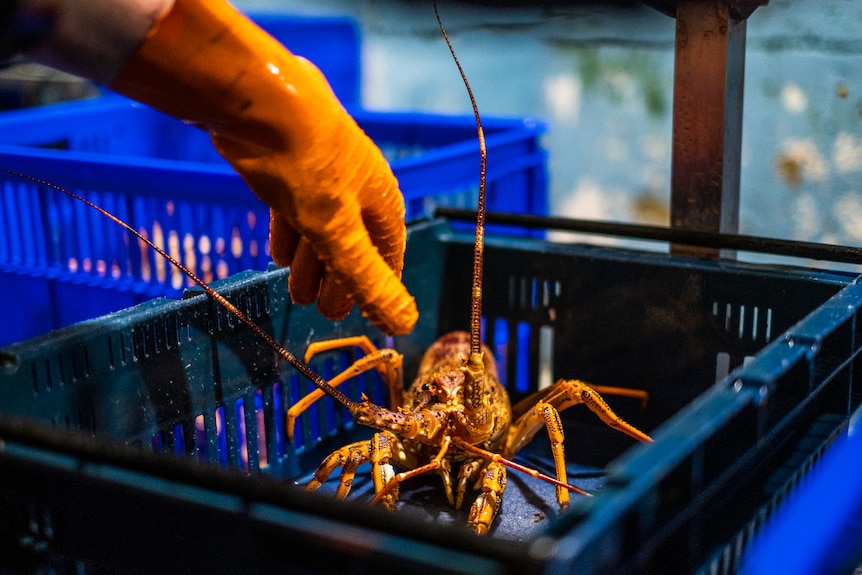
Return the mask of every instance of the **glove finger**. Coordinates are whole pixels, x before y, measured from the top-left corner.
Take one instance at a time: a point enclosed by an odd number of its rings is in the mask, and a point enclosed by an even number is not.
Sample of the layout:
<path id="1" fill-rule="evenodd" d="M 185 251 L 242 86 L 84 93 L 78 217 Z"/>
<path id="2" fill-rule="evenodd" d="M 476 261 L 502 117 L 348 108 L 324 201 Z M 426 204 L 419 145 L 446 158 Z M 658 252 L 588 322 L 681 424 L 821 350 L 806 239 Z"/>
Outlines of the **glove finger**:
<path id="1" fill-rule="evenodd" d="M 320 292 L 322 279 L 324 272 L 324 266 L 309 242 L 304 238 L 300 238 L 295 251 L 291 265 L 290 275 L 288 277 L 288 288 L 292 301 L 301 305 L 307 305 L 313 303 Z"/>
<path id="2" fill-rule="evenodd" d="M 410 333 L 418 318 L 418 312 L 415 301 L 401 282 L 398 276 L 380 259 L 382 269 L 377 280 L 358 288 L 355 294 L 368 294 L 372 286 L 379 294 L 373 299 L 366 299 L 358 295 L 356 299 L 364 316 L 386 334 L 395 335 L 402 335 Z M 389 272 L 384 277 L 383 271 Z"/>
<path id="3" fill-rule="evenodd" d="M 371 187 L 364 189 L 361 195 L 362 199 L 362 221 L 367 230 L 372 242 L 388 265 L 394 270 L 399 279 L 402 271 L 406 244 L 405 211 L 403 196 L 394 178 L 385 182 L 382 190 Z"/>
<path id="4" fill-rule="evenodd" d="M 343 284 L 337 279 L 337 275 L 333 273 L 329 273 L 324 275 L 322 283 L 320 287 L 320 294 L 317 307 L 321 314 L 331 320 L 340 320 L 347 316 L 351 309 L 355 301 Z"/>
<path id="5" fill-rule="evenodd" d="M 278 265 L 284 267 L 291 266 L 299 241 L 300 237 L 295 229 L 277 210 L 270 209 L 270 251 L 274 262 Z"/>
<path id="6" fill-rule="evenodd" d="M 357 213 L 353 225 L 345 225 L 335 242 L 320 244 L 320 251 L 327 264 L 322 288 L 333 295 L 325 294 L 323 305 L 330 306 L 330 300 L 337 302 L 341 294 L 348 294 L 354 298 L 365 316 L 383 332 L 389 334 L 408 334 L 418 317 L 415 301 L 400 281 L 399 276 L 380 255 L 363 226 L 361 219 Z M 346 313 L 343 308 L 334 303 L 328 311 Z"/>
<path id="7" fill-rule="evenodd" d="M 387 214 L 381 217 L 378 212 L 363 212 L 363 221 L 370 234 L 371 241 L 389 267 L 395 272 L 399 279 L 402 273 L 406 243 L 406 229 L 402 220 L 393 222 Z"/>

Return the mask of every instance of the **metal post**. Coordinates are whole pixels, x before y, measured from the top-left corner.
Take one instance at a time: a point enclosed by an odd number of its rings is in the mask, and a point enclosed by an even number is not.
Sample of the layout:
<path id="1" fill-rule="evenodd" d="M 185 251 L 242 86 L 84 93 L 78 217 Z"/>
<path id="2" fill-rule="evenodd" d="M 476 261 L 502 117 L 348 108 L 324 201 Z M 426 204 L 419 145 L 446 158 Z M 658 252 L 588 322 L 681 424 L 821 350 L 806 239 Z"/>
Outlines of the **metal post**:
<path id="1" fill-rule="evenodd" d="M 734 20 L 726 0 L 680 0 L 676 6 L 676 22 L 671 189 L 671 226 L 679 229 L 728 233 L 737 233 L 738 227 L 746 20 Z M 674 245 L 672 251 L 702 257 L 717 257 L 718 251 Z"/>

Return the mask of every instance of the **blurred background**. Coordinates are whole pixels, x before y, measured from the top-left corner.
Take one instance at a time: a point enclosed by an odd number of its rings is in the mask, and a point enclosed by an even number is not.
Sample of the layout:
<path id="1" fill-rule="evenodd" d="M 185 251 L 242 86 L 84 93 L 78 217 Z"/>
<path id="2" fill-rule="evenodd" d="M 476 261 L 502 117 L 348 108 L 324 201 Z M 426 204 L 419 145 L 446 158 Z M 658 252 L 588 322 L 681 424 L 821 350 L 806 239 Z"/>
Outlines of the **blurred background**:
<path id="1" fill-rule="evenodd" d="M 488 115 L 535 115 L 548 121 L 551 127 L 544 141 L 549 153 L 551 213 L 573 217 L 668 224 L 673 71 L 674 20 L 635 1 L 618 5 L 572 2 L 530 7 L 491 3 L 444 2 L 440 4 L 443 20 L 474 90 L 481 113 Z M 862 246 L 862 35 L 862 3 L 852 0 L 773 0 L 755 11 L 748 21 L 740 221 L 741 234 Z M 366 108 L 468 112 L 469 102 L 437 27 L 430 2 L 383 0 L 237 0 L 240 9 L 308 14 L 345 14 L 357 19 L 363 38 L 362 100 Z"/>
<path id="2" fill-rule="evenodd" d="M 442 17 L 473 88 L 481 112 L 486 115 L 532 115 L 546 120 L 551 128 L 543 141 L 549 152 L 551 214 L 573 217 L 656 224 L 669 223 L 674 20 L 638 2 L 541 2 L 527 8 L 510 2 L 440 2 Z M 854 0 L 773 0 L 755 11 L 748 21 L 740 218 L 740 234 L 862 246 L 862 35 L 862 4 Z M 362 102 L 365 109 L 468 113 L 471 106 L 436 24 L 431 3 L 393 0 L 236 0 L 235 5 L 245 11 L 308 15 L 346 15 L 356 20 L 362 37 Z M 10 105 L 10 90 L 39 77 L 39 88 L 27 93 L 28 104 L 87 95 L 93 88 L 67 76 L 28 65 L 3 71 L 0 102 Z"/>

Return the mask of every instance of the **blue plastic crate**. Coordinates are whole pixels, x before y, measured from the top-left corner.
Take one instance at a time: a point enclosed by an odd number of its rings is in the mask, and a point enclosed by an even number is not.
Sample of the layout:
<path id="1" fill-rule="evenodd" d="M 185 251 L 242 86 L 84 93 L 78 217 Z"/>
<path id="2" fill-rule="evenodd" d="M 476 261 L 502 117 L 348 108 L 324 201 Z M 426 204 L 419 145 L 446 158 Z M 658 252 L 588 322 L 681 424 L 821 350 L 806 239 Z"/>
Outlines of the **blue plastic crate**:
<path id="1" fill-rule="evenodd" d="M 0 165 L 70 189 L 117 214 L 207 279 L 218 279 L 246 269 L 264 270 L 270 261 L 268 245 L 268 210 L 215 151 L 204 132 L 121 97 L 112 97 L 0 114 Z M 0 333 L 0 344 L 17 341 L 78 321 L 127 307 L 158 295 L 178 296 L 188 282 L 111 221 L 60 193 L 9 174 L 0 174 L 0 276 L 5 294 L 13 294 L 19 303 L 12 320 Z M 473 118 L 425 114 L 368 112 L 357 108 L 352 115 L 385 152 L 404 192 L 408 219 L 420 218 L 438 205 L 475 206 L 479 161 Z M 542 214 L 547 210 L 546 155 L 538 140 L 545 126 L 526 118 L 489 119 L 484 122 L 488 152 L 488 207 L 495 211 Z"/>
<path id="2" fill-rule="evenodd" d="M 311 17 L 287 16 L 282 14 L 250 13 L 249 17 L 262 28 L 295 54 L 302 56 L 315 64 L 325 76 L 341 102 L 345 105 L 358 105 L 360 101 L 361 55 L 361 36 L 357 25 L 351 18 L 339 17 Z"/>
<path id="3" fill-rule="evenodd" d="M 652 434 L 656 443 L 640 446 L 602 424 L 581 405 L 563 412 L 570 478 L 596 492 L 595 498 L 574 498 L 569 512 L 557 512 L 552 487 L 512 472 L 500 519 L 490 537 L 476 538 L 463 530 L 464 515 L 451 514 L 436 476 L 402 485 L 402 506 L 397 514 L 367 507 L 368 496 L 342 503 L 295 488 L 293 479 L 305 480 L 330 449 L 368 436 L 327 399 L 302 416 L 296 444 L 285 443 L 284 412 L 310 385 L 218 306 L 194 290 L 182 301 L 160 299 L 0 350 L 0 513 L 4 518 L 0 546 L 21 555 L 22 572 L 86 573 L 196 570 L 329 572 L 348 561 L 353 572 L 379 572 L 380 565 L 437 573 L 724 573 L 709 560 L 717 549 L 723 558 L 728 543 L 782 487 L 775 474 L 788 467 L 801 473 L 829 435 L 840 429 L 858 404 L 858 315 L 862 307 L 862 290 L 850 274 L 752 264 L 696 260 L 664 254 L 560 244 L 528 238 L 489 234 L 485 258 L 485 339 L 492 348 L 514 402 L 535 390 L 546 374 L 647 390 L 650 404 L 613 397 L 613 408 L 625 419 Z M 422 351 L 441 333 L 466 327 L 469 315 L 472 236 L 455 233 L 444 221 L 411 224 L 404 278 L 416 297 L 422 320 L 412 334 L 386 342 L 356 311 L 343 322 L 325 322 L 311 306 L 293 306 L 286 297 L 287 271 L 247 272 L 220 282 L 217 287 L 293 351 L 301 354 L 309 342 L 362 333 L 405 354 L 405 379 L 411 379 Z M 554 469 L 547 438 L 541 433 L 519 457 L 532 467 Z M 341 387 L 353 397 L 385 398 L 380 380 L 373 373 Z M 350 349 L 318 356 L 311 367 L 325 376 L 357 357 Z M 353 487 L 368 489 L 368 475 L 361 472 Z M 717 372 L 743 365 L 716 384 Z M 15 556 L 0 554 L 0 571 Z"/>

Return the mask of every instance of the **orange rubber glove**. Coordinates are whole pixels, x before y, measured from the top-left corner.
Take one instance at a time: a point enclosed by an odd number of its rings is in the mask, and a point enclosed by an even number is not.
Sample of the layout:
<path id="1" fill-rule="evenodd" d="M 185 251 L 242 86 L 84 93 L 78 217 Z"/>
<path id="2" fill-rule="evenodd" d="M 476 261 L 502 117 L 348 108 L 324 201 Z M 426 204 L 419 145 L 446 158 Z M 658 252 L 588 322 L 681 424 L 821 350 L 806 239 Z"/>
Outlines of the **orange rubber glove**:
<path id="1" fill-rule="evenodd" d="M 329 319 L 343 319 L 355 299 L 364 315 L 387 334 L 407 334 L 418 318 L 415 302 L 400 281 L 405 246 L 404 205 L 398 184 L 381 152 L 343 109 L 322 74 L 310 62 L 295 56 L 223 0 L 177 0 L 172 9 L 162 17 L 110 86 L 114 90 L 207 130 L 217 150 L 227 159 L 258 196 L 271 207 L 270 241 L 273 258 L 280 265 L 290 266 L 289 289 L 294 302 L 310 305 L 317 298 L 319 311 Z"/>

